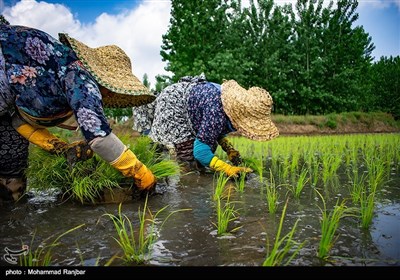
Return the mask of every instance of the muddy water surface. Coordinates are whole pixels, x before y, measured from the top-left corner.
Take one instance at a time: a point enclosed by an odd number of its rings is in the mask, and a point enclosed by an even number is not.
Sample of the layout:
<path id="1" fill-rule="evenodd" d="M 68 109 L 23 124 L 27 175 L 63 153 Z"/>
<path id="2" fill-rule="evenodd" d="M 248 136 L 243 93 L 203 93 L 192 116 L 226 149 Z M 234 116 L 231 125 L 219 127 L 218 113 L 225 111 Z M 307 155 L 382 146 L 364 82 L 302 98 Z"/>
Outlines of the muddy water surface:
<path id="1" fill-rule="evenodd" d="M 238 218 L 230 224 L 230 228 L 241 226 L 239 230 L 231 234 L 220 236 L 216 235 L 216 213 L 213 194 L 215 183 L 212 174 L 189 174 L 177 179 L 171 178 L 164 194 L 151 197 L 148 202 L 149 209 L 154 213 L 168 205 L 167 209 L 159 214 L 157 228 L 158 238 L 145 265 L 166 266 L 261 266 L 266 257 L 267 252 L 274 241 L 282 211 L 287 190 L 281 188 L 277 214 L 269 214 L 265 194 L 265 187 L 256 175 L 249 177 L 243 193 L 236 193 L 232 199 L 238 202 L 235 206 L 239 214 Z M 24 244 L 30 245 L 31 249 L 43 244 L 48 244 L 61 234 L 83 223 L 84 226 L 62 237 L 59 245 L 53 249 L 53 265 L 78 266 L 82 265 L 89 266 L 104 265 L 116 256 L 122 256 L 121 249 L 113 238 L 117 236 L 112 222 L 104 213 L 118 214 L 118 204 L 108 204 L 92 206 L 69 202 L 62 202 L 52 193 L 36 193 L 25 203 L 1 206 L 0 217 L 0 265 L 9 265 L 4 259 L 5 248 L 17 250 Z M 295 238 L 298 242 L 306 242 L 300 252 L 288 265 L 295 266 L 400 266 L 400 176 L 394 174 L 392 180 L 384 186 L 378 195 L 372 224 L 369 230 L 360 229 L 359 219 L 349 217 L 341 220 L 337 233 L 338 237 L 330 253 L 330 261 L 322 261 L 316 257 L 320 236 L 321 199 L 309 185 L 304 189 L 299 199 L 289 196 L 289 203 L 283 227 L 283 234 L 287 233 L 298 220 Z M 125 202 L 122 207 L 123 212 L 137 225 L 138 209 L 143 209 L 144 200 Z M 338 198 L 349 197 L 347 187 L 338 187 L 325 191 L 321 190 L 325 198 L 329 198 L 328 207 L 333 207 Z M 170 212 L 181 209 L 191 209 L 175 213 L 161 226 L 162 222 Z M 117 266 L 126 266 L 120 259 L 114 258 L 110 265 Z"/>

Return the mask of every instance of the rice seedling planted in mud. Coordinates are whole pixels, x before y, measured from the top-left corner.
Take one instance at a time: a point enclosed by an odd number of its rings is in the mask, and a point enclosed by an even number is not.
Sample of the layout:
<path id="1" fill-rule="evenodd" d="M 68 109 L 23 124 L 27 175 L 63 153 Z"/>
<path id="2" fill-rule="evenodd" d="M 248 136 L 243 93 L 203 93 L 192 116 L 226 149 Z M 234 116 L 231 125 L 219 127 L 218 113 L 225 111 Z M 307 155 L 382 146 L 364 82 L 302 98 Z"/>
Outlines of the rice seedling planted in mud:
<path id="1" fill-rule="evenodd" d="M 149 210 L 150 218 L 146 218 L 146 212 L 148 211 L 147 204 L 147 198 L 146 198 L 143 211 L 141 212 L 140 207 L 138 212 L 139 224 L 139 228 L 137 232 L 134 232 L 133 223 L 128 216 L 122 213 L 122 202 L 119 206 L 118 211 L 118 216 L 109 213 L 103 214 L 110 218 L 113 222 L 118 238 L 114 238 L 122 250 L 124 255 L 121 258 L 127 263 L 133 263 L 140 264 L 145 262 L 153 244 L 154 244 L 156 237 L 154 230 L 155 217 L 166 208 L 163 208 L 156 213 L 154 218 Z M 146 225 L 146 221 L 150 223 L 148 231 L 145 226 Z"/>
<path id="2" fill-rule="evenodd" d="M 325 186 L 328 182 L 330 180 L 336 175 L 337 171 L 341 164 L 341 157 L 339 157 L 333 154 L 326 154 L 324 153 L 322 157 L 322 167 L 323 165 L 322 172 L 322 179 Z"/>
<path id="3" fill-rule="evenodd" d="M 361 224 L 362 228 L 367 229 L 369 228 L 372 222 L 374 212 L 375 204 L 375 196 L 376 192 L 375 191 L 369 192 L 368 191 L 364 189 L 365 190 L 361 192 L 361 194 L 359 198 L 360 206 Z"/>
<path id="4" fill-rule="evenodd" d="M 306 243 L 299 243 L 294 240 L 293 237 L 296 230 L 297 224 L 299 220 L 296 221 L 291 230 L 287 234 L 282 237 L 281 236 L 282 229 L 288 203 L 288 199 L 284 206 L 281 216 L 279 224 L 274 243 L 272 247 L 272 250 L 267 252 L 267 256 L 263 263 L 263 266 L 277 266 L 286 265 L 290 264 L 291 260 L 298 254 L 300 250 L 304 245 Z M 283 263 L 284 259 L 287 259 L 286 262 Z M 269 248 L 269 244 L 267 244 L 267 248 Z M 292 255 L 287 255 L 290 253 Z"/>
<path id="5" fill-rule="evenodd" d="M 366 188 L 365 184 L 366 180 L 366 178 L 364 174 L 360 175 L 358 170 L 354 169 L 353 172 L 353 176 L 349 178 L 351 183 L 350 189 L 350 193 L 352 200 L 353 204 L 358 204 L 360 201 L 362 195 Z"/>
<path id="6" fill-rule="evenodd" d="M 237 178 L 234 178 L 237 192 L 242 193 L 244 192 L 245 185 L 246 179 L 246 175 L 245 173 L 241 173 Z"/>
<path id="7" fill-rule="evenodd" d="M 229 227 L 230 223 L 238 219 L 238 212 L 235 208 L 235 203 L 230 201 L 230 191 L 229 189 L 227 198 L 225 200 L 219 196 L 216 201 L 217 222 L 215 223 L 213 222 L 217 229 L 217 234 L 219 235 L 223 235 L 225 234 L 234 232 L 241 228 L 241 226 L 235 227 L 233 229 L 229 229 Z"/>
<path id="8" fill-rule="evenodd" d="M 337 201 L 336 205 L 334 206 L 333 210 L 328 213 L 325 200 L 321 194 L 315 188 L 315 190 L 320 197 L 323 203 L 323 210 L 319 207 L 322 213 L 321 224 L 321 238 L 319 244 L 317 256 L 323 260 L 327 260 L 329 256 L 329 253 L 335 242 L 337 237 L 336 232 L 338 228 L 340 220 L 345 217 L 350 215 L 354 212 L 354 208 L 348 208 L 345 204 L 344 200 L 341 202 Z"/>
<path id="9" fill-rule="evenodd" d="M 220 235 L 226 234 L 228 232 L 233 232 L 239 229 L 241 227 L 237 227 L 228 231 L 229 223 L 237 219 L 238 212 L 235 208 L 235 203 L 230 201 L 231 195 L 232 187 L 225 187 L 230 178 L 225 175 L 225 174 L 221 172 L 215 177 L 217 178 L 213 196 L 213 199 L 216 203 L 217 222 L 215 223 L 213 222 L 217 229 L 217 234 Z"/>
<path id="10" fill-rule="evenodd" d="M 33 236 L 27 254 L 20 255 L 19 260 L 19 266 L 30 266 L 28 267 L 36 266 L 51 266 L 53 257 L 53 252 L 52 252 L 54 248 L 60 245 L 59 240 L 64 236 L 84 226 L 84 224 L 75 227 L 61 234 L 53 240 L 50 244 L 46 245 L 46 241 L 52 237 L 50 237 L 41 242 L 41 243 L 37 248 L 33 250 L 33 246 L 32 245 L 35 237 L 35 233 Z"/>
<path id="11" fill-rule="evenodd" d="M 245 158 L 243 159 L 244 163 L 244 165 L 250 168 L 256 172 L 259 176 L 260 182 L 263 182 L 263 159 L 261 156 L 261 159 L 251 158 Z"/>
<path id="12" fill-rule="evenodd" d="M 274 177 L 271 168 L 270 170 L 270 177 L 269 182 L 266 182 L 266 196 L 267 200 L 268 208 L 269 213 L 274 214 L 277 210 L 279 194 L 277 191 Z"/>
<path id="13" fill-rule="evenodd" d="M 227 183 L 230 179 L 230 177 L 228 177 L 222 172 L 218 173 L 215 173 L 214 176 L 214 181 L 215 181 L 214 185 L 215 185 L 214 189 L 213 200 L 216 201 L 217 201 L 217 199 L 222 197 L 224 196 L 225 188 L 225 187 Z"/>
<path id="14" fill-rule="evenodd" d="M 145 202 L 142 211 L 139 206 L 138 212 L 139 228 L 135 231 L 133 223 L 126 214 L 122 214 L 122 203 L 119 204 L 118 211 L 118 215 L 108 213 L 103 214 L 112 220 L 118 237 L 114 238 L 122 250 L 124 255 L 120 258 L 127 263 L 142 264 L 148 260 L 150 256 L 152 248 L 157 238 L 156 225 L 158 215 L 165 211 L 169 205 L 162 208 L 153 214 L 147 206 L 148 196 L 146 196 Z M 169 213 L 164 219 L 160 226 L 160 230 L 164 224 L 172 214 L 182 211 L 190 210 L 188 209 L 180 209 Z"/>
<path id="15" fill-rule="evenodd" d="M 308 183 L 309 179 L 307 176 L 308 174 L 308 170 L 306 169 L 302 169 L 299 176 L 298 177 L 297 182 L 296 182 L 294 187 L 292 187 L 292 192 L 295 198 L 300 198 L 300 195 L 306 184 Z"/>

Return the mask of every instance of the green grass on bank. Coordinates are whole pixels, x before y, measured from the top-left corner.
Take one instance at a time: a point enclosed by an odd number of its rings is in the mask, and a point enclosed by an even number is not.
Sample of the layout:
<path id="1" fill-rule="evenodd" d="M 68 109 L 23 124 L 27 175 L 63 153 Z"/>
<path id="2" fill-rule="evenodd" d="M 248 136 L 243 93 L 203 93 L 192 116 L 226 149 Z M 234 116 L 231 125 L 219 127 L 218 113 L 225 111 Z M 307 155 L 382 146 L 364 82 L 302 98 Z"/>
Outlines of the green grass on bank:
<path id="1" fill-rule="evenodd" d="M 293 115 L 289 116 L 285 115 L 272 115 L 272 119 L 274 123 L 278 125 L 281 124 L 314 125 L 320 128 L 326 128 L 335 129 L 344 126 L 348 125 L 356 127 L 365 127 L 369 128 L 375 125 L 380 124 L 390 127 L 394 129 L 400 129 L 400 120 L 395 120 L 391 114 L 384 113 L 380 112 L 373 112 L 369 113 L 361 112 L 346 112 L 337 114 L 336 113 L 325 115 L 318 116 L 314 115 Z"/>

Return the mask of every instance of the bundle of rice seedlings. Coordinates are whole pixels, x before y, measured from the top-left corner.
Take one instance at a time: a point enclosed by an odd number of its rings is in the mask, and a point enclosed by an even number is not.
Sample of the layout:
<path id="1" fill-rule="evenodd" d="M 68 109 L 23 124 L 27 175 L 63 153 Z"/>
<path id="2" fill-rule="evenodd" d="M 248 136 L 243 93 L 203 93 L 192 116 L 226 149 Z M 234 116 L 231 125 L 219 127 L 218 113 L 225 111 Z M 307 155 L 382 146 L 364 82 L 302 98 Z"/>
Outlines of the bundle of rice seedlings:
<path id="1" fill-rule="evenodd" d="M 113 196 L 114 191 L 124 186 L 129 189 L 134 187 L 133 180 L 126 178 L 109 164 L 96 155 L 92 158 L 83 162 L 78 162 L 72 167 L 69 166 L 65 158 L 61 156 L 54 156 L 35 146 L 30 148 L 29 163 L 27 171 L 27 175 L 29 188 L 60 188 L 64 194 L 64 198 L 69 197 L 82 203 L 96 203 L 104 199 L 105 192 Z M 157 148 L 148 137 L 140 137 L 134 140 L 125 141 L 136 155 L 140 161 L 144 163 L 153 173 L 157 179 L 180 174 L 180 166 L 174 161 L 163 157 L 162 153 L 157 152 Z"/>

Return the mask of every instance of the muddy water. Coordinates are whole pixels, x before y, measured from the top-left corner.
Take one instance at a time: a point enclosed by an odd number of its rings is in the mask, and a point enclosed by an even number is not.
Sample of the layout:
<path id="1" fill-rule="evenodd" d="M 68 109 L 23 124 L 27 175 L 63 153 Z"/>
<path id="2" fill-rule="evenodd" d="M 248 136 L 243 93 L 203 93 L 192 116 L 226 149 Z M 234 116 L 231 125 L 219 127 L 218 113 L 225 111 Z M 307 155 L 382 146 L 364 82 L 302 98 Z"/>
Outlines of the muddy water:
<path id="1" fill-rule="evenodd" d="M 167 209 L 159 214 L 157 227 L 158 239 L 145 265 L 180 266 L 261 266 L 266 257 L 268 240 L 271 245 L 275 238 L 287 190 L 281 188 L 277 214 L 269 214 L 265 197 L 265 188 L 256 175 L 247 180 L 244 192 L 235 194 L 233 201 L 239 201 L 235 206 L 239 213 L 237 220 L 230 227 L 242 226 L 235 233 L 221 237 L 217 235 L 215 226 L 216 216 L 213 194 L 214 183 L 212 174 L 191 174 L 169 180 L 166 193 L 151 197 L 147 205 L 153 214 L 168 204 Z M 53 265 L 78 266 L 82 265 L 89 266 L 104 265 L 116 255 L 122 256 L 122 252 L 113 237 L 117 237 L 114 226 L 105 213 L 118 214 L 118 205 L 113 204 L 92 206 L 81 205 L 71 202 L 61 202 L 51 193 L 39 193 L 34 195 L 25 203 L 1 206 L 0 218 L 0 255 L 4 256 L 5 248 L 17 250 L 24 244 L 30 245 L 31 250 L 44 243 L 48 244 L 61 234 L 83 223 L 84 226 L 62 237 L 59 245 L 53 249 Z M 400 176 L 395 174 L 391 181 L 378 194 L 372 225 L 368 231 L 360 228 L 358 219 L 349 217 L 342 220 L 337 231 L 338 238 L 330 252 L 331 257 L 329 262 L 319 260 L 316 256 L 320 234 L 321 201 L 310 186 L 306 186 L 299 199 L 290 196 L 289 203 L 283 227 L 283 234 L 287 233 L 299 219 L 295 236 L 297 242 L 305 242 L 304 247 L 289 265 L 298 266 L 400 266 Z M 122 207 L 123 212 L 137 225 L 138 209 L 143 209 L 144 200 L 126 202 Z M 348 192 L 346 188 L 337 187 L 322 191 L 328 202 L 328 207 L 332 207 L 338 198 L 348 197 Z M 161 223 L 170 212 L 181 209 L 192 209 L 175 213 L 161 226 Z M 117 266 L 127 265 L 115 258 L 110 265 Z M 8 265 L 2 256 L 0 265 Z"/>

